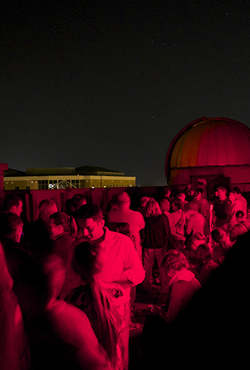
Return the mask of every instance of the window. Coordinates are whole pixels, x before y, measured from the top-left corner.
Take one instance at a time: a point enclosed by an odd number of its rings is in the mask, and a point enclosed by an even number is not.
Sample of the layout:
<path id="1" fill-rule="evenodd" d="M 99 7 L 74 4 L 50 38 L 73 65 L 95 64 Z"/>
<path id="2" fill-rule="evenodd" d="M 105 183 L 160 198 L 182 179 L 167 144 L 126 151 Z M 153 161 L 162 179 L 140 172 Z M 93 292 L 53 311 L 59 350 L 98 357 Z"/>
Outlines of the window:
<path id="1" fill-rule="evenodd" d="M 43 190 L 48 189 L 48 180 L 39 180 L 38 183 L 38 188 L 39 190 Z"/>
<path id="2" fill-rule="evenodd" d="M 79 188 L 79 180 L 78 179 L 76 180 L 72 180 L 72 187 Z"/>

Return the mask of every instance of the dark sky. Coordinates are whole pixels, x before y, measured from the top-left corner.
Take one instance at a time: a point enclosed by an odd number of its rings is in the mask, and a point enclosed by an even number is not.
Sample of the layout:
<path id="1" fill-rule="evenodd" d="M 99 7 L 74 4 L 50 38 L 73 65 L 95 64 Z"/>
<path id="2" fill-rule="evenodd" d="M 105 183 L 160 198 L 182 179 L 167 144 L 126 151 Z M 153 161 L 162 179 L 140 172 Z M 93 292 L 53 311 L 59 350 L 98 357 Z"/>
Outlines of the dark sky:
<path id="1" fill-rule="evenodd" d="M 232 118 L 250 126 L 250 1 L 178 0 L 151 1 L 129 0 L 116 1 L 102 0 L 96 1 L 78 0 L 21 1 L 17 2 L 1 1 L 0 17 L 1 37 L 1 88 L 0 115 L 1 119 L 0 162 L 7 162 L 10 168 L 24 170 L 29 167 L 81 166 L 86 165 L 100 166 L 123 172 L 127 175 L 136 176 L 138 185 L 165 185 L 164 165 L 166 153 L 170 143 L 179 130 L 188 123 L 203 116 Z"/>

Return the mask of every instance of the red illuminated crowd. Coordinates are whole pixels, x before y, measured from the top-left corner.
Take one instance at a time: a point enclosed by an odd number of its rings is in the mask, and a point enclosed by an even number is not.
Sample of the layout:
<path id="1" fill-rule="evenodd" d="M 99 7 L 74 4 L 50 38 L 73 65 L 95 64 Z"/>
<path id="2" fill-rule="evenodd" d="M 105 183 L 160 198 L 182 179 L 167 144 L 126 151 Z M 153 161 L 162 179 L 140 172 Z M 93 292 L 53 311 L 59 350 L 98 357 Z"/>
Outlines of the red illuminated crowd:
<path id="1" fill-rule="evenodd" d="M 91 369 L 102 370 L 106 369 L 127 370 L 129 366 L 129 332 L 141 326 L 130 321 L 135 312 L 136 289 L 145 294 L 150 294 L 154 285 L 158 285 L 160 294 L 166 294 L 166 304 L 162 307 L 152 305 L 143 328 L 139 355 L 145 368 L 167 351 L 166 347 L 176 349 L 168 337 L 180 339 L 179 323 L 183 313 L 198 294 L 208 289 L 212 276 L 226 266 L 225 260 L 239 237 L 250 230 L 250 217 L 246 199 L 242 195 L 240 189 L 236 187 L 229 191 L 223 186 L 218 187 L 212 201 L 208 202 L 202 185 L 195 190 L 189 186 L 183 191 L 166 187 L 161 197 L 142 196 L 138 210 L 132 210 L 130 196 L 124 191 L 112 199 L 104 213 L 99 206 L 89 203 L 83 195 L 77 194 L 66 203 L 66 212 L 58 211 L 56 203 L 49 198 L 40 202 L 37 219 L 30 223 L 24 222 L 21 217 L 23 206 L 21 198 L 12 195 L 7 198 L 0 217 L 0 367 L 4 370 L 42 370 L 51 368 L 60 370 Z M 155 265 L 159 271 L 155 275 Z M 165 335 L 169 340 L 162 340 Z M 217 276 L 218 285 L 221 278 Z"/>

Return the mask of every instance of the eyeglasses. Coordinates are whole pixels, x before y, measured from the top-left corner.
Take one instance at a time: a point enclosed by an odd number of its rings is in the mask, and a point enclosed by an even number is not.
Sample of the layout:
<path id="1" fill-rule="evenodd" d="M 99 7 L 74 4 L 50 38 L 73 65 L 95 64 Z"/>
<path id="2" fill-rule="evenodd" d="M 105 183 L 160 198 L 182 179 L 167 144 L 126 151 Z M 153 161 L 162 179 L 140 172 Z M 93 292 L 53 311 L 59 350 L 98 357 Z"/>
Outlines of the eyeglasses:
<path id="1" fill-rule="evenodd" d="M 21 231 L 23 230 L 18 229 L 14 229 L 20 232 L 21 236 L 23 236 L 25 234 Z"/>

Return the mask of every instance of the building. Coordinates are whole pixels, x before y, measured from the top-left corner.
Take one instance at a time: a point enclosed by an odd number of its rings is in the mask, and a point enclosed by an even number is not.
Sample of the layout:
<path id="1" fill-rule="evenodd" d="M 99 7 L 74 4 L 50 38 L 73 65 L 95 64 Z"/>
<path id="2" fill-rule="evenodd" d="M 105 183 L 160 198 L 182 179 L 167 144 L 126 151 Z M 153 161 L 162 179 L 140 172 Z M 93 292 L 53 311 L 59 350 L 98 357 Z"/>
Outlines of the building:
<path id="1" fill-rule="evenodd" d="M 61 189 L 70 187 L 71 188 L 95 188 L 118 187 L 132 187 L 136 186 L 136 177 L 128 177 L 124 176 L 124 173 L 114 171 L 99 167 L 84 166 L 75 168 L 71 167 L 51 168 L 29 168 L 25 170 L 27 172 L 10 169 L 4 171 L 4 190 L 28 190 Z"/>
<path id="2" fill-rule="evenodd" d="M 203 117 L 186 125 L 174 138 L 167 152 L 165 164 L 165 172 L 169 185 L 183 187 L 188 184 L 192 184 L 193 189 L 202 184 L 207 187 L 208 195 L 212 193 L 217 186 L 222 185 L 234 187 L 237 186 L 243 191 L 250 192 L 250 129 L 240 122 L 226 118 L 207 118 Z"/>

